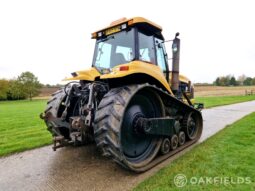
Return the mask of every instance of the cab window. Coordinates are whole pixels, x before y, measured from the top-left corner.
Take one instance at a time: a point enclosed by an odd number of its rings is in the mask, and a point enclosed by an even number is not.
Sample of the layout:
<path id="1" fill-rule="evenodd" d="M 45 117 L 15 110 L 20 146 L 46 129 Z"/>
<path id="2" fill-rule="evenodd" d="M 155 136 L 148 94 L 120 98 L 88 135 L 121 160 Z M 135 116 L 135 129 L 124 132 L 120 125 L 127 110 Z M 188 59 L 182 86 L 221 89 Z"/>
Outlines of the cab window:
<path id="1" fill-rule="evenodd" d="M 156 63 L 155 58 L 155 52 L 153 40 L 154 39 L 152 35 L 147 35 L 143 33 L 139 32 L 138 34 L 139 44 L 139 60 L 149 62 L 153 64 L 155 64 Z"/>
<path id="2" fill-rule="evenodd" d="M 163 41 L 159 39 L 155 38 L 156 56 L 157 54 L 157 64 L 161 69 L 164 73 L 166 70 L 166 63 L 165 59 L 164 46 Z"/>

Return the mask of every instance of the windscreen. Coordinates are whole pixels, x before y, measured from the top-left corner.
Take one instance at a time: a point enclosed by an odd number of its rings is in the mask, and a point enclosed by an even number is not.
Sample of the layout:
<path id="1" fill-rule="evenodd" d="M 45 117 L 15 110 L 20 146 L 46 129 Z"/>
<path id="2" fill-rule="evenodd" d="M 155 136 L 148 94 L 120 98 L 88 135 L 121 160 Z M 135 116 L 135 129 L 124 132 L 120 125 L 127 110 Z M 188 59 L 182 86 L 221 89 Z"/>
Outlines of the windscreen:
<path id="1" fill-rule="evenodd" d="M 135 56 L 135 50 L 134 46 L 135 42 L 134 35 L 134 29 L 130 29 L 132 30 L 123 31 L 113 34 L 101 39 L 97 40 L 95 48 L 93 63 L 93 67 L 94 66 L 98 68 L 102 68 L 109 69 L 121 64 L 123 64 L 131 61 L 134 60 Z"/>

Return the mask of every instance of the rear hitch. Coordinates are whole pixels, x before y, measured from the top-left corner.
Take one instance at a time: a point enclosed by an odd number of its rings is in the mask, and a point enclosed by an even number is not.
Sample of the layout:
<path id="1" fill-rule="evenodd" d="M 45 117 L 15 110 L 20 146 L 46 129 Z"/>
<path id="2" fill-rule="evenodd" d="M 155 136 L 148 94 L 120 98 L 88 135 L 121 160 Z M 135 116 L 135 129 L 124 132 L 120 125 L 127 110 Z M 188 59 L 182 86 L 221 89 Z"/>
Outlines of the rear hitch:
<path id="1" fill-rule="evenodd" d="M 72 143 L 72 141 L 69 141 L 64 138 L 64 136 L 60 136 L 62 135 L 53 137 L 53 148 L 52 146 L 53 151 L 55 151 L 59 148 L 71 145 Z"/>

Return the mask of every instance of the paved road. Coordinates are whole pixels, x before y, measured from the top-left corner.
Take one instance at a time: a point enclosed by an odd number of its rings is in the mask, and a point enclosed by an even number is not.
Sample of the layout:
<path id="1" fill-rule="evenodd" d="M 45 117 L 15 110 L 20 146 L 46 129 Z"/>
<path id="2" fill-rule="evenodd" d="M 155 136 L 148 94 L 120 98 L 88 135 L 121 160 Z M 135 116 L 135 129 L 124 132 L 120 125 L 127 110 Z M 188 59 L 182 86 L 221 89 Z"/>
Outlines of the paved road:
<path id="1" fill-rule="evenodd" d="M 103 191 L 112 190 L 129 190 L 146 178 L 150 176 L 176 158 L 185 152 L 181 152 L 173 158 L 167 160 L 150 170 L 141 174 L 136 174 L 125 170 L 116 164 L 100 156 L 100 155 L 93 145 L 85 147 L 73 148 L 64 148 L 54 152 L 52 151 L 50 146 L 45 147 L 13 155 L 8 157 L 0 158 L 0 190 L 8 191 L 9 190 L 61 190 L 105 190 Z M 248 114 L 255 111 L 255 101 L 243 103 L 203 110 L 204 124 L 204 130 L 201 138 L 199 142 L 203 141 L 223 128 L 227 125 L 230 124 Z"/>

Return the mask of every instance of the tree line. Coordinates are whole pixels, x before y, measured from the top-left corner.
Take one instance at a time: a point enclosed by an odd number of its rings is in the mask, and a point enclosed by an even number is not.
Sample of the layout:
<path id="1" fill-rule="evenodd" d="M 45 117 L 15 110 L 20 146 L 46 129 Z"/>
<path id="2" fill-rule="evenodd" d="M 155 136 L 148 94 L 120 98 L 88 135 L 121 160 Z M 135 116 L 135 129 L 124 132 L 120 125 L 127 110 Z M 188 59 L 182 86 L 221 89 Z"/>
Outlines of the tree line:
<path id="1" fill-rule="evenodd" d="M 39 95 L 40 91 L 40 89 L 43 85 L 40 83 L 38 79 L 33 73 L 29 72 L 24 72 L 16 78 L 9 80 L 4 79 L 0 79 L 0 100 L 15 100 L 28 99 L 32 100 L 32 97 Z"/>
<path id="2" fill-rule="evenodd" d="M 253 77 L 248 77 L 244 75 L 239 76 L 236 80 L 235 76 L 231 75 L 228 75 L 226 76 L 217 77 L 215 81 L 213 83 L 214 85 L 219 86 L 248 86 L 255 85 L 255 77 L 251 78 Z"/>
<path id="3" fill-rule="evenodd" d="M 61 85 L 60 84 L 52 85 L 47 84 L 45 85 L 41 84 L 36 76 L 32 73 L 27 71 L 20 74 L 17 78 L 9 80 L 4 79 L 0 79 L 0 100 L 15 100 L 28 99 L 32 100 L 32 97 L 39 95 L 41 87 L 61 87 Z M 255 85 L 255 77 L 248 77 L 244 75 L 239 76 L 237 79 L 232 75 L 229 75 L 225 76 L 217 77 L 215 81 L 214 80 L 213 85 L 222 86 L 243 86 L 241 85 L 248 86 Z"/>

